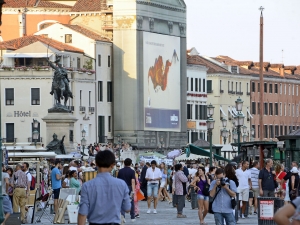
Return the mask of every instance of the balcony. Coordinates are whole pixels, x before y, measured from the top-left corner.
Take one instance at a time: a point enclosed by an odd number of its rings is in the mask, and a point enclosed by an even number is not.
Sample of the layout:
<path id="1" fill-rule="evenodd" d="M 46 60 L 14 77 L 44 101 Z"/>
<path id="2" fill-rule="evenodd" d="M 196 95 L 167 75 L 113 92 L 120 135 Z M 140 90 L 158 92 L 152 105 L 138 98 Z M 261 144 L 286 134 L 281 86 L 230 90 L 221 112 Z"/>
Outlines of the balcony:
<path id="1" fill-rule="evenodd" d="M 236 92 L 237 95 L 243 95 L 243 92 Z"/>
<path id="2" fill-rule="evenodd" d="M 207 90 L 207 93 L 213 93 L 213 90 Z"/>
<path id="3" fill-rule="evenodd" d="M 30 138 L 29 136 L 28 141 L 30 143 L 34 143 L 34 139 L 33 141 L 31 136 Z M 43 140 L 41 136 L 37 141 L 37 143 L 42 143 L 42 139 Z"/>
<path id="4" fill-rule="evenodd" d="M 17 138 L 2 138 L 2 142 L 5 143 L 16 143 L 17 142 Z"/>
<path id="5" fill-rule="evenodd" d="M 74 106 L 67 106 L 70 111 L 73 112 L 74 110 Z"/>
<path id="6" fill-rule="evenodd" d="M 250 92 L 246 92 L 248 93 L 246 94 L 250 96 Z"/>
<path id="7" fill-rule="evenodd" d="M 231 94 L 235 94 L 236 92 L 235 91 L 231 91 Z"/>
<path id="8" fill-rule="evenodd" d="M 81 113 L 85 113 L 86 109 L 86 107 L 84 106 L 79 106 L 79 110 Z"/>
<path id="9" fill-rule="evenodd" d="M 232 94 L 232 91 L 228 90 L 228 94 Z"/>
<path id="10" fill-rule="evenodd" d="M 89 112 L 90 114 L 94 114 L 95 110 L 95 107 L 89 107 Z"/>
<path id="11" fill-rule="evenodd" d="M 220 93 L 224 93 L 224 90 L 220 90 Z"/>

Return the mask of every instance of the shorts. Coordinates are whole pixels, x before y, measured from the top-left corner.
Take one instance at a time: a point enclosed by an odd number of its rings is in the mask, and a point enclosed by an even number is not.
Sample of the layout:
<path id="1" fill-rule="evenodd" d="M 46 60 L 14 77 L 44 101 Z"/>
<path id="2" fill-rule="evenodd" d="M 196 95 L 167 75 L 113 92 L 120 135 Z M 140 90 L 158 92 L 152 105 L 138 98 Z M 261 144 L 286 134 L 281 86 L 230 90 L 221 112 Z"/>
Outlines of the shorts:
<path id="1" fill-rule="evenodd" d="M 242 201 L 248 201 L 249 199 L 249 188 L 244 188 L 246 189 L 238 189 L 239 196 L 239 200 Z"/>
<path id="2" fill-rule="evenodd" d="M 166 182 L 164 181 L 163 180 L 160 184 L 160 188 L 165 188 Z"/>
<path id="3" fill-rule="evenodd" d="M 156 198 L 158 194 L 158 183 L 150 183 L 148 184 L 147 185 L 147 196 L 149 197 L 154 196 L 152 197 Z"/>
<path id="4" fill-rule="evenodd" d="M 10 213 L 8 214 L 13 214 L 12 204 L 8 195 L 3 195 L 3 208 L 4 214 Z"/>
<path id="5" fill-rule="evenodd" d="M 209 196 L 205 196 L 201 194 L 197 194 L 197 199 L 200 200 L 209 201 Z"/>
<path id="6" fill-rule="evenodd" d="M 56 189 L 53 189 L 54 200 L 55 199 L 59 199 L 60 189 L 60 188 Z"/>
<path id="7" fill-rule="evenodd" d="M 251 189 L 249 192 L 249 199 L 252 198 L 253 198 L 253 191 Z"/>
<path id="8" fill-rule="evenodd" d="M 252 188 L 253 193 L 253 197 L 256 198 L 258 198 L 259 194 L 260 195 L 259 191 L 260 193 L 259 188 Z"/>

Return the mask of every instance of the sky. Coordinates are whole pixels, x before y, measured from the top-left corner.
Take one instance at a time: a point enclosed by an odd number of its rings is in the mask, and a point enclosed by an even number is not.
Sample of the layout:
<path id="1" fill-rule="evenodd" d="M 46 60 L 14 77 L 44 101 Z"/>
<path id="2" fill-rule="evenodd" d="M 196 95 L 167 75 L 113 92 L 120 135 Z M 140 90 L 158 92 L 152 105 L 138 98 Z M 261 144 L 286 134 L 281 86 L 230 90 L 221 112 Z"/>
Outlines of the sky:
<path id="1" fill-rule="evenodd" d="M 259 41 L 260 5 L 265 8 L 263 12 L 264 20 L 264 61 L 272 63 L 284 63 L 284 65 L 300 65 L 300 0 L 185 0 L 187 7 L 187 49 L 195 47 L 200 54 L 213 57 L 220 55 L 225 55 L 237 60 L 259 62 Z"/>

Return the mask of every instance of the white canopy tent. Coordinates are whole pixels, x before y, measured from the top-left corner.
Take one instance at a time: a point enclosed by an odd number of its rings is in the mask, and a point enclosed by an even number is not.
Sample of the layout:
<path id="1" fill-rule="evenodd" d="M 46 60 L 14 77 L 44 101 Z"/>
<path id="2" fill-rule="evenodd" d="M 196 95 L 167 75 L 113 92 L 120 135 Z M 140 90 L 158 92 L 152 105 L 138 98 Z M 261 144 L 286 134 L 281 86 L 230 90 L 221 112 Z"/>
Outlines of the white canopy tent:
<path id="1" fill-rule="evenodd" d="M 193 154 L 191 153 L 189 157 L 187 159 L 186 154 L 183 154 L 175 158 L 175 160 L 179 161 L 194 160 L 202 159 L 207 158 L 207 157 L 199 155 Z"/>

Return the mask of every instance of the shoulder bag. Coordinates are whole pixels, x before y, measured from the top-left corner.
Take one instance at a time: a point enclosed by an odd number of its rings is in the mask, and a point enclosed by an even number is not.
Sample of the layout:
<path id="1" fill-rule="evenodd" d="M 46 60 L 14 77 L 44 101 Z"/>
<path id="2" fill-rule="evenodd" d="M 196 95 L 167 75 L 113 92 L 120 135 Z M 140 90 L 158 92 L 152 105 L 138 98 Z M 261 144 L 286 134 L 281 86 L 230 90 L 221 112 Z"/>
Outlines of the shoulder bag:
<path id="1" fill-rule="evenodd" d="M 209 191 L 210 185 L 208 183 L 207 176 L 205 175 L 206 182 L 202 191 L 203 195 L 205 196 L 209 196 Z M 200 176 L 200 180 L 203 180 L 201 178 Z"/>
<path id="2" fill-rule="evenodd" d="M 213 209 L 212 211 L 212 206 L 214 201 L 221 189 L 220 187 L 219 189 L 214 197 L 212 201 L 209 202 L 209 208 L 208 213 L 213 214 L 214 214 Z"/>
<path id="3" fill-rule="evenodd" d="M 291 201 L 298 197 L 298 190 L 300 181 L 298 179 L 298 183 L 297 188 L 293 190 L 294 189 L 291 190 L 289 194 L 290 194 L 290 199 Z M 294 182 L 296 181 L 296 176 L 294 176 L 295 181 Z M 291 177 L 292 179 L 292 176 Z"/>

